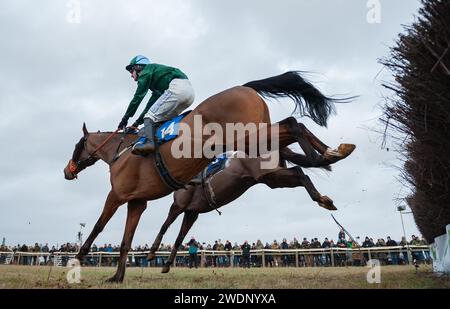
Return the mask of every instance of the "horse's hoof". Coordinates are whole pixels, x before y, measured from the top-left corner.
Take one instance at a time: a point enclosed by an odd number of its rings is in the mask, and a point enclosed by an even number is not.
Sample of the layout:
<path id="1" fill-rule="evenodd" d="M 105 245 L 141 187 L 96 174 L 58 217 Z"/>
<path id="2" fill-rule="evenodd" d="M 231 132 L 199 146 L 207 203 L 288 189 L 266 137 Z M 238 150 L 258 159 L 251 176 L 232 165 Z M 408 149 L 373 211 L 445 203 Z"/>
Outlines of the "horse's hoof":
<path id="1" fill-rule="evenodd" d="M 333 211 L 338 209 L 334 206 L 334 205 L 332 200 L 329 197 L 325 196 L 321 196 L 319 201 L 318 202 L 319 206 L 320 206 L 328 210 Z"/>
<path id="2" fill-rule="evenodd" d="M 166 266 L 163 266 L 161 273 L 168 273 L 170 270 L 170 266 L 164 265 Z"/>
<path id="3" fill-rule="evenodd" d="M 155 253 L 151 252 L 150 252 L 147 257 L 147 260 L 150 261 L 154 260 L 156 256 Z"/>
<path id="4" fill-rule="evenodd" d="M 119 278 L 115 276 L 112 277 L 106 280 L 106 283 L 121 283 L 123 282 L 123 278 Z"/>
<path id="5" fill-rule="evenodd" d="M 338 148 L 338 151 L 343 157 L 344 158 L 348 157 L 355 149 L 356 147 L 356 145 L 352 144 L 340 144 Z"/>
<path id="6" fill-rule="evenodd" d="M 354 144 L 339 144 L 338 149 L 334 150 L 330 148 L 327 149 L 323 155 L 325 159 L 329 160 L 331 163 L 335 163 L 346 158 L 347 157 L 353 152 L 356 147 Z"/>

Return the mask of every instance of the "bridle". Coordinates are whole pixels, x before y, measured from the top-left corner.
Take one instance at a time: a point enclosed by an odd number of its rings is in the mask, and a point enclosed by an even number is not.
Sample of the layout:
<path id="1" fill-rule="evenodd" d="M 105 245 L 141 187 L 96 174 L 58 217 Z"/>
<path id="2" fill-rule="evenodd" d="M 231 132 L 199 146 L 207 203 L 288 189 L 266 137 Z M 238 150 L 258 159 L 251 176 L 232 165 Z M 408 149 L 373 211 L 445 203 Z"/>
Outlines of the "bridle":
<path id="1" fill-rule="evenodd" d="M 91 154 L 90 152 L 88 157 L 82 160 L 77 160 L 77 159 L 73 157 L 69 162 L 69 167 L 68 165 L 69 172 L 73 174 L 76 177 L 79 172 L 89 166 L 94 164 L 98 159 L 95 155 L 99 150 L 105 146 L 107 142 L 108 142 L 117 134 L 119 130 L 121 130 L 119 127 L 118 129 L 109 135 L 100 145 L 96 147 L 92 153 Z M 83 145 L 84 149 L 87 149 L 86 145 L 87 139 L 85 135 L 79 142 L 83 141 Z M 79 156 L 78 153 L 77 156 Z"/>

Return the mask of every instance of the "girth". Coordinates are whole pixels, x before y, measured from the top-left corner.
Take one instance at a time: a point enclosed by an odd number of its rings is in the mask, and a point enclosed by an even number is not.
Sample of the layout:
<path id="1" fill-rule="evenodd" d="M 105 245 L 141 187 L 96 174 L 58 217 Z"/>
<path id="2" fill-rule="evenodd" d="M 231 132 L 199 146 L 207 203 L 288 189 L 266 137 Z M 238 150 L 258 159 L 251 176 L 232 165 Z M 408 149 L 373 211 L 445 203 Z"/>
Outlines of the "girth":
<path id="1" fill-rule="evenodd" d="M 156 167 L 158 172 L 160 176 L 163 181 L 167 186 L 175 191 L 181 189 L 186 189 L 185 184 L 178 181 L 174 178 L 173 178 L 169 172 L 159 151 L 159 147 L 158 146 L 154 153 Z"/>

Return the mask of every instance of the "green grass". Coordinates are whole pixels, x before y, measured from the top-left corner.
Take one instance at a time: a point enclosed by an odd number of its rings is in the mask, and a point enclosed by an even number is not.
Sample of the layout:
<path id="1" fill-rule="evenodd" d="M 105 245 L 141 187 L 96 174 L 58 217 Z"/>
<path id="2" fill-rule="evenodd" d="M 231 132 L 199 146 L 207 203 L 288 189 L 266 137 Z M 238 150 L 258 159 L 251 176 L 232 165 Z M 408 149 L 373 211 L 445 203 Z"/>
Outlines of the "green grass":
<path id="1" fill-rule="evenodd" d="M 68 268 L 41 266 L 24 266 L 0 265 L 0 288 L 157 288 L 161 289 L 170 288 L 180 289 L 191 288 L 204 288 L 221 289 L 225 288 L 240 289 L 245 288 L 292 288 L 296 289 L 303 288 L 395 288 L 450 288 L 450 280 L 448 276 L 439 277 L 432 273 L 430 266 L 421 266 L 416 274 L 414 267 L 404 266 L 386 266 L 381 268 L 381 284 L 367 284 L 366 275 L 369 268 L 363 267 L 333 268 L 287 268 L 221 269 L 196 269 L 174 268 L 167 274 L 162 274 L 158 268 L 128 268 L 123 284 L 108 284 L 104 281 L 115 273 L 115 268 L 101 268 L 83 267 L 81 274 L 81 284 L 69 284 L 66 279 Z"/>

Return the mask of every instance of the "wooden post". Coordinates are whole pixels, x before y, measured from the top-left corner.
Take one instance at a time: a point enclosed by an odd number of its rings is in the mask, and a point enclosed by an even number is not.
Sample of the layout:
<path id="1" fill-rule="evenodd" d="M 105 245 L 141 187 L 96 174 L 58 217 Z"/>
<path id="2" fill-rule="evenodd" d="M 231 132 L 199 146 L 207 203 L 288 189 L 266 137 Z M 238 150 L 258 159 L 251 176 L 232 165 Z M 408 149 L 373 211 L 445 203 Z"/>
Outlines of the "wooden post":
<path id="1" fill-rule="evenodd" d="M 335 267 L 334 252 L 333 247 L 330 247 L 331 255 L 331 261 L 332 267 Z"/>
<path id="2" fill-rule="evenodd" d="M 205 253 L 202 249 L 201 253 L 200 266 L 201 268 L 205 267 Z"/>
<path id="3" fill-rule="evenodd" d="M 295 253 L 296 268 L 297 267 L 298 269 L 299 265 L 299 255 L 297 250 Z"/>
<path id="4" fill-rule="evenodd" d="M 370 247 L 368 247 L 368 255 L 370 261 L 372 259 Z"/>
<path id="5" fill-rule="evenodd" d="M 101 267 L 102 263 L 101 265 L 102 259 L 102 252 L 99 252 L 99 267 Z"/>
<path id="6" fill-rule="evenodd" d="M 231 267 L 235 267 L 234 263 L 235 259 L 234 260 L 235 256 L 235 252 L 233 250 L 232 253 L 230 257 L 231 260 L 229 261 L 231 266 Z"/>
<path id="7" fill-rule="evenodd" d="M 265 249 L 262 249 L 262 253 L 261 251 L 262 257 L 262 266 L 263 268 L 266 267 L 265 258 Z"/>

